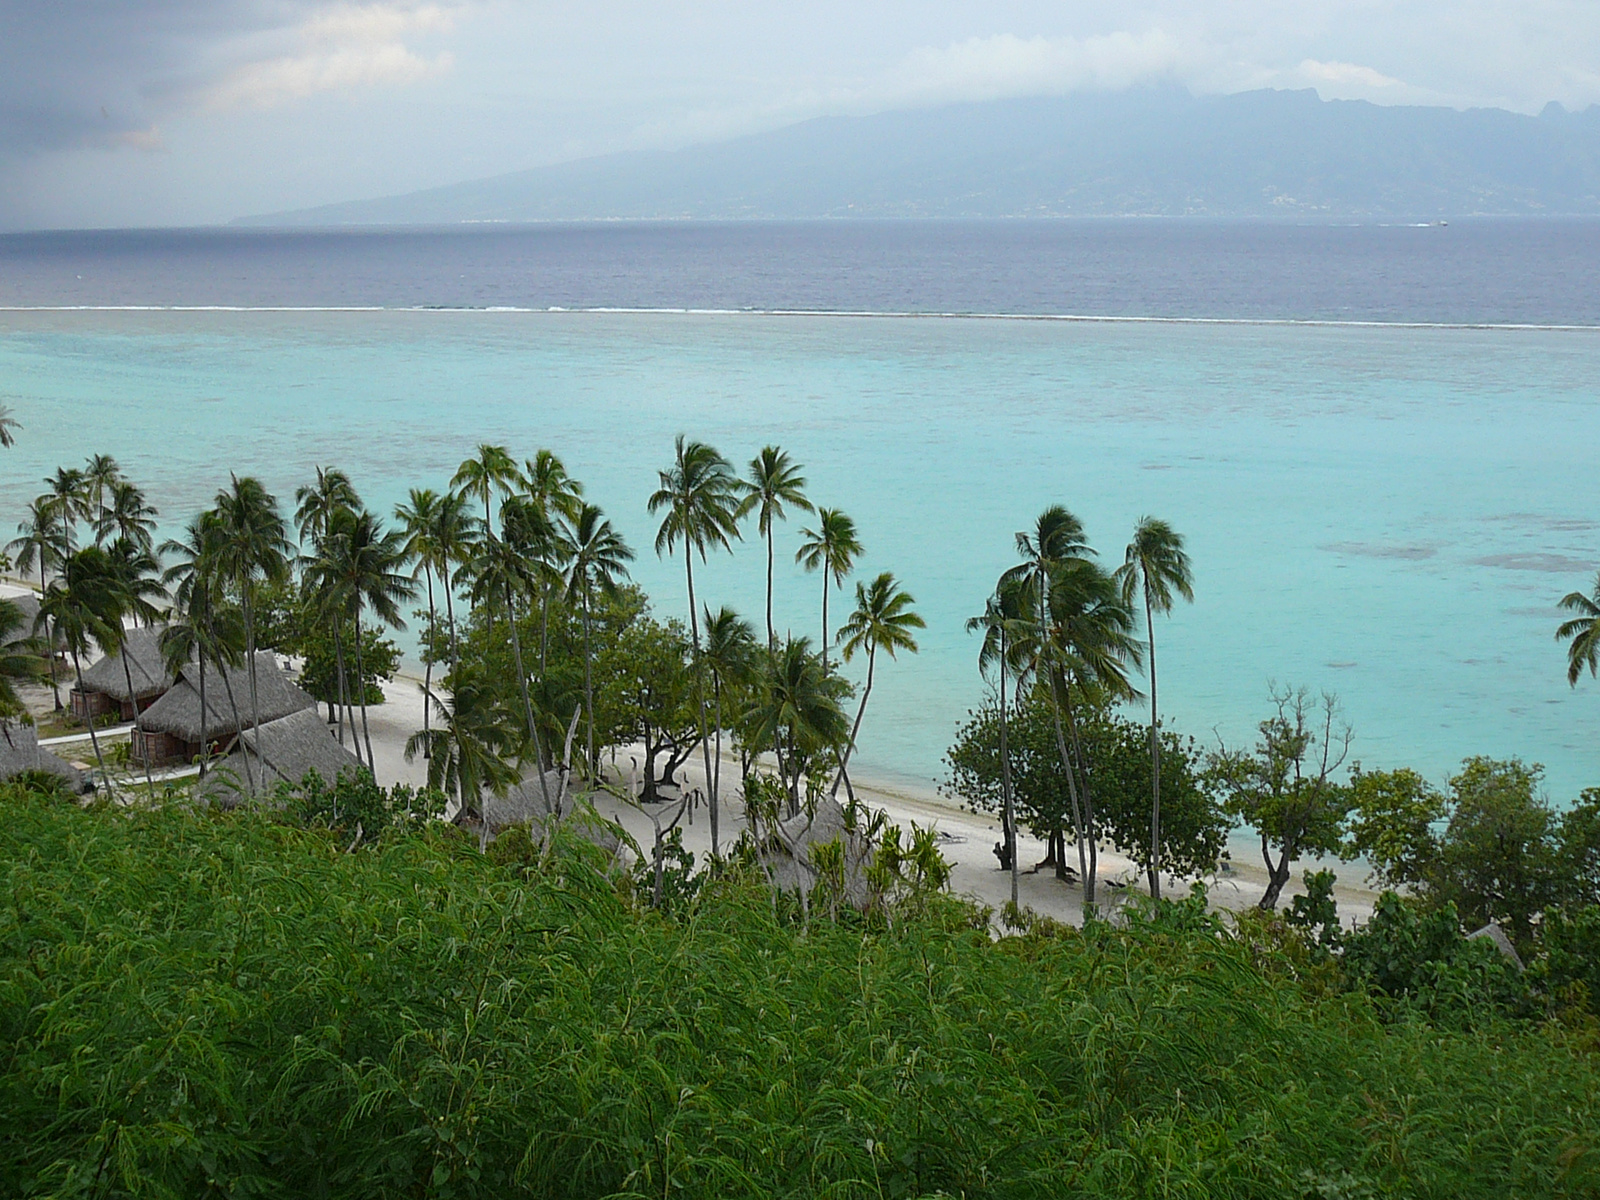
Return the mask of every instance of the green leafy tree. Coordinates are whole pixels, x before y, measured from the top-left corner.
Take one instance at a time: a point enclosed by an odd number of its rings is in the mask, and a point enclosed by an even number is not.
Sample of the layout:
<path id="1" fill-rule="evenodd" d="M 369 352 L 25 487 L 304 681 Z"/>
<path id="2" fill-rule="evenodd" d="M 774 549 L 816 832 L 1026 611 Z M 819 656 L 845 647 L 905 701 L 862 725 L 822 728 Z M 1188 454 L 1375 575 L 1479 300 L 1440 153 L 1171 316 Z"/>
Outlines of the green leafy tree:
<path id="1" fill-rule="evenodd" d="M 503 797 L 518 778 L 521 742 L 511 731 L 514 721 L 509 714 L 502 692 L 493 676 L 472 664 L 465 664 L 452 681 L 452 691 L 447 698 L 432 693 L 425 699 L 434 705 L 434 721 L 426 733 L 419 731 L 407 740 L 404 753 L 409 763 L 417 753 L 427 750 L 428 787 L 456 795 L 461 816 L 480 820 L 480 849 L 487 847 L 488 823 L 483 814 L 483 797 L 486 792 Z"/>
<path id="2" fill-rule="evenodd" d="M 659 474 L 659 488 L 647 501 L 650 514 L 662 513 L 655 541 L 656 554 L 668 557 L 681 543 L 684 553 L 699 732 L 705 763 L 711 828 L 713 857 L 719 857 L 719 798 L 712 786 L 714 774 L 710 760 L 704 674 L 699 661 L 701 645 L 692 564 L 697 552 L 704 563 L 710 550 L 720 547 L 731 551 L 733 541 L 739 540 L 738 518 L 741 486 L 728 461 L 710 445 L 696 441 L 688 441 L 681 433 L 675 440 L 674 462 Z"/>
<path id="3" fill-rule="evenodd" d="M 712 679 L 715 716 L 715 753 L 713 757 L 712 790 L 719 790 L 723 732 L 726 726 L 724 701 L 738 696 L 754 682 L 759 660 L 753 631 L 750 625 L 727 605 L 713 614 L 708 605 L 704 612 L 705 644 L 703 662 Z"/>
<path id="4" fill-rule="evenodd" d="M 211 745 L 207 729 L 209 712 L 206 665 L 208 661 L 223 681 L 235 729 L 244 727 L 227 669 L 241 664 L 245 643 L 242 612 L 227 602 L 224 585 L 215 568 L 215 553 L 222 535 L 215 513 L 206 512 L 187 525 L 182 536 L 162 543 L 161 554 L 176 561 L 162 573 L 163 584 L 171 589 L 172 603 L 160 644 L 165 666 L 175 676 L 186 669 L 192 660 L 199 667 L 197 688 L 200 702 L 200 776 L 206 776 Z M 251 756 L 245 755 L 246 784 L 254 795 L 255 785 Z"/>
<path id="5" fill-rule="evenodd" d="M 695 656 L 681 621 L 661 622 L 641 613 L 614 637 L 605 640 L 597 657 L 596 675 L 600 683 L 599 711 L 608 715 L 617 738 L 642 744 L 642 801 L 652 802 L 658 798 L 658 787 L 675 784 L 675 773 L 695 750 L 699 729 Z"/>
<path id="6" fill-rule="evenodd" d="M 1146 617 L 1147 651 L 1146 666 L 1150 687 L 1151 716 L 1148 743 L 1152 760 L 1150 815 L 1152 856 L 1147 867 L 1152 896 L 1160 897 L 1161 747 L 1153 616 L 1170 612 L 1177 598 L 1193 602 L 1192 570 L 1182 537 L 1164 520 L 1142 517 L 1126 550 L 1124 564 L 1117 572 L 1123 588 L 1124 601 L 1131 605 L 1142 599 Z"/>
<path id="7" fill-rule="evenodd" d="M 777 652 L 768 652 L 749 721 L 755 744 L 773 747 L 789 796 L 791 816 L 800 811 L 803 778 L 816 776 L 819 762 L 836 759 L 849 736 L 849 723 L 841 704 L 848 694 L 848 684 L 827 670 L 820 655 L 811 652 L 809 639 L 789 638 Z"/>
<path id="8" fill-rule="evenodd" d="M 802 468 L 783 449 L 770 445 L 765 447 L 750 461 L 746 479 L 741 483 L 745 495 L 736 512 L 741 520 L 752 512 L 756 514 L 758 532 L 766 541 L 767 556 L 765 613 L 768 646 L 773 649 L 777 646 L 773 617 L 774 524 L 786 518 L 789 507 L 806 512 L 813 511 L 813 506 L 805 495 L 806 479 L 801 473 Z"/>
<path id="9" fill-rule="evenodd" d="M 1003 862 L 1011 876 L 1011 905 L 1015 910 L 1019 903 L 1019 873 L 1016 818 L 1008 724 L 1007 677 L 1012 672 L 1015 641 L 1026 628 L 1029 618 L 1026 585 L 1002 576 L 993 595 L 987 600 L 984 613 L 966 621 L 967 632 L 982 632 L 978 663 L 980 675 L 987 678 L 992 671 L 998 680 L 997 730 L 998 769 L 1003 829 Z"/>
<path id="10" fill-rule="evenodd" d="M 1337 699 L 1329 692 L 1314 699 L 1306 689 L 1274 688 L 1271 694 L 1276 712 L 1258 725 L 1260 733 L 1254 752 L 1221 748 L 1211 756 L 1209 769 L 1224 797 L 1225 811 L 1257 832 L 1269 881 L 1258 907 L 1274 910 L 1291 876 L 1291 864 L 1302 855 L 1340 853 L 1344 848 L 1344 826 L 1352 804 L 1349 788 L 1335 778 L 1347 758 L 1353 734 L 1341 718 Z"/>
<path id="11" fill-rule="evenodd" d="M 1364 771 L 1358 761 L 1351 768 L 1349 797 L 1352 805 L 1345 848 L 1341 853 L 1346 857 L 1364 856 L 1372 866 L 1374 879 L 1385 888 L 1421 887 L 1438 867 L 1439 847 L 1435 826 L 1448 817 L 1449 801 L 1418 773 L 1406 768 L 1387 771 Z"/>

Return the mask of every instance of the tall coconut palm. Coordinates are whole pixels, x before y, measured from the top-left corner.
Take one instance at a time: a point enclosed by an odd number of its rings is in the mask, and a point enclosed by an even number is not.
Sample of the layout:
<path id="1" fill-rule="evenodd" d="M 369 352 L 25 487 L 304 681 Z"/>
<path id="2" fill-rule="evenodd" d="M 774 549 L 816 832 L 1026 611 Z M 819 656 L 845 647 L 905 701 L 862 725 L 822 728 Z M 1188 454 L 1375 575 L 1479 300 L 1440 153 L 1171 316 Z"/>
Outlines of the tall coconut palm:
<path id="1" fill-rule="evenodd" d="M 45 592 L 48 574 L 57 570 L 69 552 L 65 520 L 59 506 L 51 495 L 45 494 L 30 502 L 26 508 L 27 517 L 18 525 L 19 536 L 7 545 L 6 550 L 13 555 L 16 569 L 25 575 L 37 567 L 40 593 Z M 57 669 L 57 639 L 52 625 L 46 623 L 44 643 L 49 667 L 55 712 L 63 711 Z"/>
<path id="2" fill-rule="evenodd" d="M 569 599 L 581 603 L 584 634 L 584 680 L 587 721 L 587 764 L 591 775 L 598 767 L 595 740 L 594 700 L 592 675 L 593 653 L 591 628 L 593 596 L 596 590 L 609 597 L 615 597 L 620 582 L 628 577 L 627 564 L 636 556 L 596 505 L 583 503 L 572 523 L 564 525 L 563 537 L 567 551 L 567 594 Z"/>
<path id="3" fill-rule="evenodd" d="M 48 621 L 71 655 L 79 691 L 83 692 L 82 659 L 93 645 L 114 646 L 119 644 L 121 636 L 120 615 L 123 599 L 116 569 L 103 549 L 91 546 L 71 554 L 63 561 L 60 574 L 48 586 L 41 600 L 35 631 Z M 91 741 L 102 778 L 109 781 L 93 720 L 88 722 Z"/>
<path id="4" fill-rule="evenodd" d="M 160 581 L 160 563 L 154 552 L 131 538 L 120 537 L 105 549 L 116 578 L 118 603 L 114 624 L 117 635 L 115 643 L 101 646 L 108 653 L 117 653 L 121 656 L 125 681 L 131 699 L 135 693 L 127 649 L 126 629 L 130 621 L 136 626 L 148 628 L 161 620 L 164 614 L 163 602 L 169 599 L 167 591 Z M 154 796 L 153 779 L 147 757 L 144 766 L 148 790 Z"/>
<path id="5" fill-rule="evenodd" d="M 182 536 L 162 543 L 161 554 L 176 559 L 161 578 L 171 590 L 173 602 L 160 643 L 166 668 L 176 677 L 193 660 L 197 669 L 197 687 L 200 703 L 200 774 L 203 778 L 209 767 L 210 746 L 206 667 L 208 660 L 223 681 L 235 729 L 243 727 L 227 668 L 237 668 L 242 662 L 245 640 L 242 611 L 226 603 L 223 587 L 213 567 L 216 544 L 220 537 L 214 513 L 205 513 L 187 525 Z M 250 755 L 244 756 L 247 786 L 253 795 L 255 787 Z"/>
<path id="6" fill-rule="evenodd" d="M 874 680 L 876 653 L 883 649 L 893 660 L 901 650 L 914 654 L 919 650 L 912 630 L 925 628 L 925 621 L 913 608 L 914 598 L 899 585 L 892 573 L 883 572 L 868 584 L 856 583 L 856 608 L 840 629 L 841 655 L 846 664 L 864 650 L 867 656 L 867 673 L 856 716 L 843 752 L 833 790 L 836 795 L 841 779 L 848 786 L 847 764 L 855 747 Z"/>
<path id="7" fill-rule="evenodd" d="M 816 510 L 817 528 L 802 530 L 805 541 L 796 555 L 796 561 L 802 564 L 808 572 L 820 570 L 823 578 L 822 603 L 822 634 L 820 648 L 822 666 L 825 671 L 828 665 L 828 648 L 832 638 L 828 617 L 830 582 L 833 587 L 841 586 L 853 567 L 855 558 L 863 552 L 853 520 L 841 510 L 820 508 Z"/>
<path id="8" fill-rule="evenodd" d="M 463 461 L 452 478 L 451 487 L 482 502 L 484 509 L 484 528 L 486 536 L 492 537 L 494 525 L 491 504 L 494 495 L 511 495 L 521 484 L 522 478 L 507 448 L 501 445 L 479 444 L 475 457 Z"/>
<path id="9" fill-rule="evenodd" d="M 1013 645 L 1016 636 L 1030 621 L 1028 600 L 1025 587 L 1002 577 L 994 594 L 985 602 L 985 612 L 966 621 L 967 631 L 983 633 L 978 662 L 980 674 L 987 678 L 993 671 L 998 682 L 999 746 L 1005 850 L 1010 872 L 1011 902 L 1014 908 L 1019 905 L 1019 875 L 1017 827 L 1009 756 L 1007 679 L 1012 667 Z"/>
<path id="10" fill-rule="evenodd" d="M 485 789 L 502 797 L 519 776 L 515 763 L 519 741 L 512 736 L 496 682 L 483 666 L 468 666 L 456 673 L 448 699 L 429 692 L 424 702 L 433 706 L 437 724 L 408 738 L 404 753 L 408 763 L 420 752 L 427 758 L 429 786 L 456 794 L 460 815 L 476 815 L 480 823 L 480 849 L 487 846 L 488 822 L 482 806 Z"/>
<path id="11" fill-rule="evenodd" d="M 110 503 L 102 506 L 94 528 L 95 541 L 102 544 L 117 539 L 127 539 L 145 551 L 154 551 L 154 533 L 159 510 L 149 504 L 143 490 L 129 480 L 116 478 L 109 485 Z"/>
<path id="12" fill-rule="evenodd" d="M 751 625 L 726 605 L 714 614 L 707 605 L 703 612 L 705 645 L 703 659 L 713 684 L 715 752 L 713 756 L 713 772 L 710 787 L 713 792 L 720 792 L 720 771 L 722 760 L 722 737 L 725 724 L 724 700 L 728 691 L 748 683 L 755 673 L 757 660 L 755 639 Z"/>
<path id="13" fill-rule="evenodd" d="M 58 467 L 54 475 L 45 477 L 43 481 L 46 485 L 49 502 L 59 518 L 65 535 L 65 550 L 70 555 L 76 548 L 76 523 L 89 512 L 85 491 L 85 477 L 81 470 Z"/>
<path id="14" fill-rule="evenodd" d="M 218 492 L 215 502 L 217 544 L 214 553 L 214 566 L 220 578 L 227 581 L 239 598 L 246 631 L 246 666 L 251 704 L 251 722 L 259 755 L 265 760 L 267 755 L 261 736 L 255 629 L 255 603 L 260 586 L 284 582 L 289 576 L 293 547 L 287 538 L 287 528 L 276 499 L 254 478 L 231 475 L 231 486 Z"/>
<path id="15" fill-rule="evenodd" d="M 1562 624 L 1555 633 L 1556 641 L 1570 641 L 1568 648 L 1568 682 L 1574 688 L 1586 667 L 1593 677 L 1600 668 L 1600 575 L 1598 575 L 1591 595 L 1574 590 L 1560 600 L 1560 607 L 1578 615 Z"/>
<path id="16" fill-rule="evenodd" d="M 1050 658 L 1054 643 L 1048 609 L 1048 595 L 1055 575 L 1071 561 L 1095 557 L 1095 552 L 1087 543 L 1081 521 L 1062 505 L 1050 505 L 1038 516 L 1032 529 L 1017 532 L 1014 543 L 1022 561 L 1004 573 L 1004 579 L 1021 587 L 1028 596 L 1036 629 L 1015 639 L 1014 647 L 1024 662 L 1016 681 L 1019 697 L 1030 676 L 1046 683 L 1053 681 Z M 1068 783 L 1069 797 L 1081 866 L 1085 866 L 1084 839 L 1077 785 L 1077 777 L 1064 730 L 1057 688 L 1052 684 L 1048 691 L 1058 752 Z M 1050 855 L 1059 877 L 1066 877 L 1064 841 L 1059 834 L 1051 834 Z"/>
<path id="17" fill-rule="evenodd" d="M 21 424 L 15 419 L 9 406 L 0 403 L 0 447 L 9 448 L 15 444 L 15 433 L 22 428 Z"/>
<path id="18" fill-rule="evenodd" d="M 308 557 L 302 558 L 302 564 L 313 561 L 322 551 L 336 514 L 361 509 L 362 502 L 348 475 L 338 468 L 325 468 L 315 467 L 316 483 L 296 489 L 295 521 L 303 549 L 309 551 Z M 337 733 L 340 744 L 345 744 L 345 714 L 349 714 L 352 740 L 356 740 L 353 698 L 350 693 L 343 653 L 343 619 L 335 619 L 331 625 L 335 650 L 338 710 Z M 356 741 L 358 760 L 361 756 L 360 742 Z"/>
<path id="19" fill-rule="evenodd" d="M 532 460 L 525 460 L 522 481 L 524 495 L 550 521 L 564 520 L 570 523 L 576 520 L 583 503 L 583 484 L 571 477 L 560 458 L 548 449 L 540 449 Z M 541 686 L 547 681 L 550 602 L 553 590 L 559 583 L 547 573 L 540 581 L 540 643 L 539 666 Z"/>
<path id="20" fill-rule="evenodd" d="M 790 638 L 777 650 L 766 653 L 767 669 L 756 691 L 754 710 L 746 717 L 757 745 L 772 745 L 788 793 L 790 815 L 800 811 L 800 785 L 809 765 L 821 755 L 836 756 L 849 735 L 849 721 L 840 705 L 847 686 L 824 668 L 820 656 L 811 651 L 809 638 Z"/>
<path id="21" fill-rule="evenodd" d="M 669 556 L 681 542 L 684 550 L 699 725 L 698 729 L 705 765 L 709 802 L 713 856 L 719 855 L 719 798 L 713 785 L 698 615 L 694 589 L 692 563 L 696 552 L 704 562 L 709 551 L 719 546 L 731 550 L 731 543 L 741 537 L 738 529 L 739 483 L 727 459 L 706 443 L 688 441 L 681 433 L 676 439 L 673 465 L 659 473 L 660 488 L 648 500 L 649 513 L 665 512 L 654 542 L 658 556 Z"/>
<path id="22" fill-rule="evenodd" d="M 533 585 L 534 564 L 519 553 L 516 547 L 503 538 L 489 537 L 481 543 L 472 565 L 474 603 L 491 613 L 503 604 L 508 626 L 525 725 L 525 738 L 532 747 L 542 796 L 549 810 L 550 802 L 542 744 L 532 706 L 516 616 L 516 596 L 527 593 Z"/>
<path id="23" fill-rule="evenodd" d="M 434 586 L 434 574 L 440 559 L 440 549 L 435 537 L 443 497 L 430 489 L 412 487 L 407 501 L 396 506 L 395 517 L 401 524 L 405 540 L 403 550 L 407 561 L 414 564 L 412 579 L 419 573 L 424 576 L 428 609 L 429 644 L 425 659 L 424 696 L 432 695 L 432 677 L 434 661 L 433 642 L 437 628 L 437 613 Z M 425 743 L 430 726 L 431 705 L 425 702 L 423 735 Z"/>
<path id="24" fill-rule="evenodd" d="M 113 456 L 105 454 L 95 454 L 88 459 L 85 468 L 81 474 L 84 491 L 84 515 L 97 532 L 107 513 L 105 497 L 113 485 L 124 480 L 120 468 Z"/>
<path id="25" fill-rule="evenodd" d="M 1166 521 L 1142 516 L 1126 549 L 1124 564 L 1117 570 L 1125 603 L 1131 605 L 1142 597 L 1147 627 L 1147 669 L 1150 686 L 1151 719 L 1149 735 L 1152 769 L 1151 820 L 1151 851 L 1147 871 L 1152 897 L 1161 898 L 1160 748 L 1155 646 L 1153 628 L 1154 613 L 1170 613 L 1176 597 L 1193 602 L 1192 570 L 1182 537 Z"/>
<path id="26" fill-rule="evenodd" d="M 758 530 L 766 542 L 767 556 L 765 611 L 768 647 L 777 645 L 773 620 L 774 524 L 786 518 L 788 506 L 808 513 L 815 509 L 804 493 L 807 482 L 799 467 L 782 448 L 770 445 L 763 448 L 750 462 L 746 479 L 742 484 L 745 494 L 737 512 L 740 519 L 755 511 Z"/>
<path id="27" fill-rule="evenodd" d="M 400 605 L 416 595 L 415 583 L 402 573 L 406 561 L 403 532 L 386 529 L 382 521 L 369 511 L 344 509 L 333 513 L 324 538 L 323 549 L 309 570 L 336 620 L 348 615 L 353 622 L 353 637 L 356 665 L 356 686 L 360 699 L 361 729 L 368 769 L 376 771 L 370 734 L 363 655 L 362 617 L 368 610 L 379 623 L 398 630 L 405 627 Z"/>

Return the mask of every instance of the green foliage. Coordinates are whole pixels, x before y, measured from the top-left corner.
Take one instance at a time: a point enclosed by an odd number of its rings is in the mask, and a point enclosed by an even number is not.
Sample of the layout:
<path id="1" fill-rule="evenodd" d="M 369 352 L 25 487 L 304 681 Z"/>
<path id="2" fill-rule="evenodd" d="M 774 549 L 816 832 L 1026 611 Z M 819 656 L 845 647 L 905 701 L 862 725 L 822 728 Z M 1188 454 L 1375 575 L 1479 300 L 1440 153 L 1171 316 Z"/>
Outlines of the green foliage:
<path id="1" fill-rule="evenodd" d="M 337 705 L 340 701 L 338 684 L 337 657 L 331 626 L 314 625 L 298 639 L 299 654 L 305 655 L 299 685 L 321 703 Z M 359 682 L 364 683 L 366 704 L 371 707 L 385 702 L 382 683 L 393 679 L 398 671 L 401 657 L 400 648 L 377 629 L 363 627 Z M 342 638 L 348 703 L 358 705 L 363 701 L 358 681 L 353 623 L 345 622 Z"/>
<path id="2" fill-rule="evenodd" d="M 1151 769 L 1148 728 L 1101 709 L 1087 708 L 1078 716 L 1080 736 L 1093 779 L 1099 833 L 1136 862 L 1149 860 Z M 1213 870 L 1226 839 L 1227 823 L 1215 799 L 1194 740 L 1163 731 L 1161 772 L 1163 869 L 1181 875 L 1201 875 Z M 1058 750 L 1055 725 L 1047 693 L 1038 689 L 1007 715 L 1013 786 L 1020 823 L 1042 838 L 1071 827 L 1068 785 Z M 951 767 L 946 789 L 976 811 L 998 811 L 1001 804 L 998 709 L 992 702 L 969 716 L 945 758 Z"/>
<path id="3" fill-rule="evenodd" d="M 1351 770 L 1350 797 L 1353 806 L 1343 853 L 1348 857 L 1364 856 L 1372 866 L 1374 878 L 1383 886 L 1394 887 L 1419 885 L 1437 863 L 1437 840 L 1433 827 L 1448 815 L 1448 801 L 1413 769 L 1365 772 L 1358 761 Z"/>
<path id="4" fill-rule="evenodd" d="M 661 851 L 662 869 L 660 910 L 669 913 L 684 913 L 697 896 L 704 881 L 703 873 L 695 871 L 695 855 L 684 847 L 681 829 L 675 828 L 662 839 Z M 656 884 L 656 867 L 651 854 L 646 852 L 635 865 L 633 876 L 636 895 L 652 898 Z"/>
<path id="5" fill-rule="evenodd" d="M 1302 930 L 1320 952 L 1327 954 L 1339 946 L 1341 937 L 1334 891 L 1336 878 L 1332 870 L 1304 871 L 1305 893 L 1294 898 L 1283 918 L 1289 925 Z"/>
<path id="6" fill-rule="evenodd" d="M 663 920 L 630 904 L 607 878 L 572 858 L 547 871 L 493 863 L 447 826 L 386 838 L 358 853 L 257 809 L 222 815 L 181 808 L 82 810 L 0 789 L 0 1193 L 9 1196 L 951 1196 L 1411 1196 L 1420 1197 L 1591 1196 L 1600 1186 L 1600 1065 L 1556 1034 L 1489 1018 L 1457 1031 L 1382 1020 L 1360 996 L 1316 996 L 1259 947 L 1219 931 L 1199 906 L 1166 904 L 1154 918 L 1075 931 L 1050 924 L 1002 941 L 936 913 L 878 928 L 814 920 L 803 930 L 780 919 L 764 891 L 734 870 L 706 885 L 687 920 Z"/>
<path id="7" fill-rule="evenodd" d="M 1600 1014 L 1600 906 L 1591 904 L 1565 909 L 1552 909 L 1543 914 L 1539 932 L 1539 958 L 1530 965 L 1530 973 L 1551 997 Z"/>
<path id="8" fill-rule="evenodd" d="M 337 831 L 351 846 L 374 843 L 388 831 L 417 830 L 443 816 L 448 798 L 440 791 L 430 788 L 415 789 L 403 783 L 388 790 L 376 783 L 369 771 L 341 771 L 330 784 L 315 771 L 309 771 L 297 786 L 280 782 L 274 795 L 275 804 L 287 819 L 305 828 L 323 828 Z"/>

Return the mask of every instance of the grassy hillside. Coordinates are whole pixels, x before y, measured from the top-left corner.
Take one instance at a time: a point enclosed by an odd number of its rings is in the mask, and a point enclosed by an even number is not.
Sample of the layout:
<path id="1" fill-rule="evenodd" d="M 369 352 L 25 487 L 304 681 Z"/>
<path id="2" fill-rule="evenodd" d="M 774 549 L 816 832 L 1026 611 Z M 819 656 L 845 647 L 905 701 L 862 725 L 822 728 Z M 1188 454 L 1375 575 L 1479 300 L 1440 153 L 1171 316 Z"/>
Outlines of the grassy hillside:
<path id="1" fill-rule="evenodd" d="M 886 924 L 787 920 L 753 884 L 725 877 L 669 918 L 641 907 L 574 851 L 542 871 L 511 852 L 487 859 L 446 830 L 398 836 L 361 849 L 260 816 L 90 810 L 9 790 L 0 794 L 0 1187 L 5 1196 L 1262 1196 L 1581 1196 L 1600 1190 L 1600 1069 L 1572 1035 L 1523 1021 L 1452 1032 L 1385 1018 L 1364 995 L 1340 993 L 1262 944 L 1215 934 L 1176 909 L 1128 929 L 1048 930 L 995 942 L 961 905 L 940 902 Z"/>

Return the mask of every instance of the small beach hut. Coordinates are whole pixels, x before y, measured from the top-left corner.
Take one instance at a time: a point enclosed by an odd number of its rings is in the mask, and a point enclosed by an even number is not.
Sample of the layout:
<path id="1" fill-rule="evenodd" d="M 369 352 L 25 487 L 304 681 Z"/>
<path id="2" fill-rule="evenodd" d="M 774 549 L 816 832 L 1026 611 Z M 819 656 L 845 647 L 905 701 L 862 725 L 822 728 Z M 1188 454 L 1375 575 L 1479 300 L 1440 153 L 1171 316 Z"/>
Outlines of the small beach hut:
<path id="1" fill-rule="evenodd" d="M 313 706 L 263 724 L 258 731 L 245 726 L 232 753 L 213 766 L 196 793 L 224 807 L 234 807 L 243 797 L 252 776 L 260 792 L 270 792 L 280 781 L 298 785 L 311 770 L 330 783 L 342 774 L 354 774 L 364 769 L 355 755 L 337 742 L 335 735 Z"/>
<path id="2" fill-rule="evenodd" d="M 210 755 L 226 754 L 234 748 L 242 727 L 250 729 L 253 718 L 249 675 L 243 665 L 219 671 L 208 660 L 205 671 L 206 715 L 202 724 L 198 667 L 192 663 L 184 668 L 167 693 L 140 714 L 132 734 L 131 755 L 135 761 L 152 765 L 191 762 L 200 757 L 202 734 L 210 746 Z M 262 727 L 306 709 L 315 709 L 316 701 L 291 681 L 271 652 L 256 653 L 259 718 Z M 271 749 L 271 733 L 267 732 L 267 747 Z"/>
<path id="3" fill-rule="evenodd" d="M 43 772 L 61 778 L 74 793 L 83 794 L 93 789 L 88 776 L 39 744 L 34 726 L 15 721 L 0 722 L 0 781 L 7 781 L 24 772 L 31 771 Z"/>
<path id="4" fill-rule="evenodd" d="M 129 629 L 120 651 L 103 657 L 84 670 L 81 685 L 74 685 L 70 698 L 71 711 L 81 720 L 87 722 L 107 713 L 117 713 L 122 720 L 133 720 L 169 691 L 175 680 L 163 661 L 160 640 L 166 626 Z"/>
<path id="5" fill-rule="evenodd" d="M 763 839 L 761 856 L 776 888 L 781 891 L 809 891 L 818 881 L 819 873 L 811 857 L 814 848 L 838 841 L 843 851 L 843 900 L 855 908 L 865 908 L 870 894 L 865 871 L 872 859 L 873 847 L 861 834 L 849 828 L 842 806 L 829 796 L 818 802 L 814 813 L 801 812 L 780 822 L 773 835 Z"/>
<path id="6" fill-rule="evenodd" d="M 526 824 L 534 844 L 542 844 L 550 812 L 537 772 L 528 775 L 509 789 L 503 798 L 486 793 L 481 804 L 490 839 L 511 827 Z M 588 839 L 611 855 L 615 855 L 621 844 L 615 827 L 582 803 L 583 795 L 574 793 L 569 786 L 563 793 L 561 775 L 557 769 L 544 772 L 544 784 L 553 805 L 560 797 L 564 815 L 562 821 L 563 827 Z M 478 822 L 458 815 L 457 824 L 480 835 L 484 832 Z"/>

